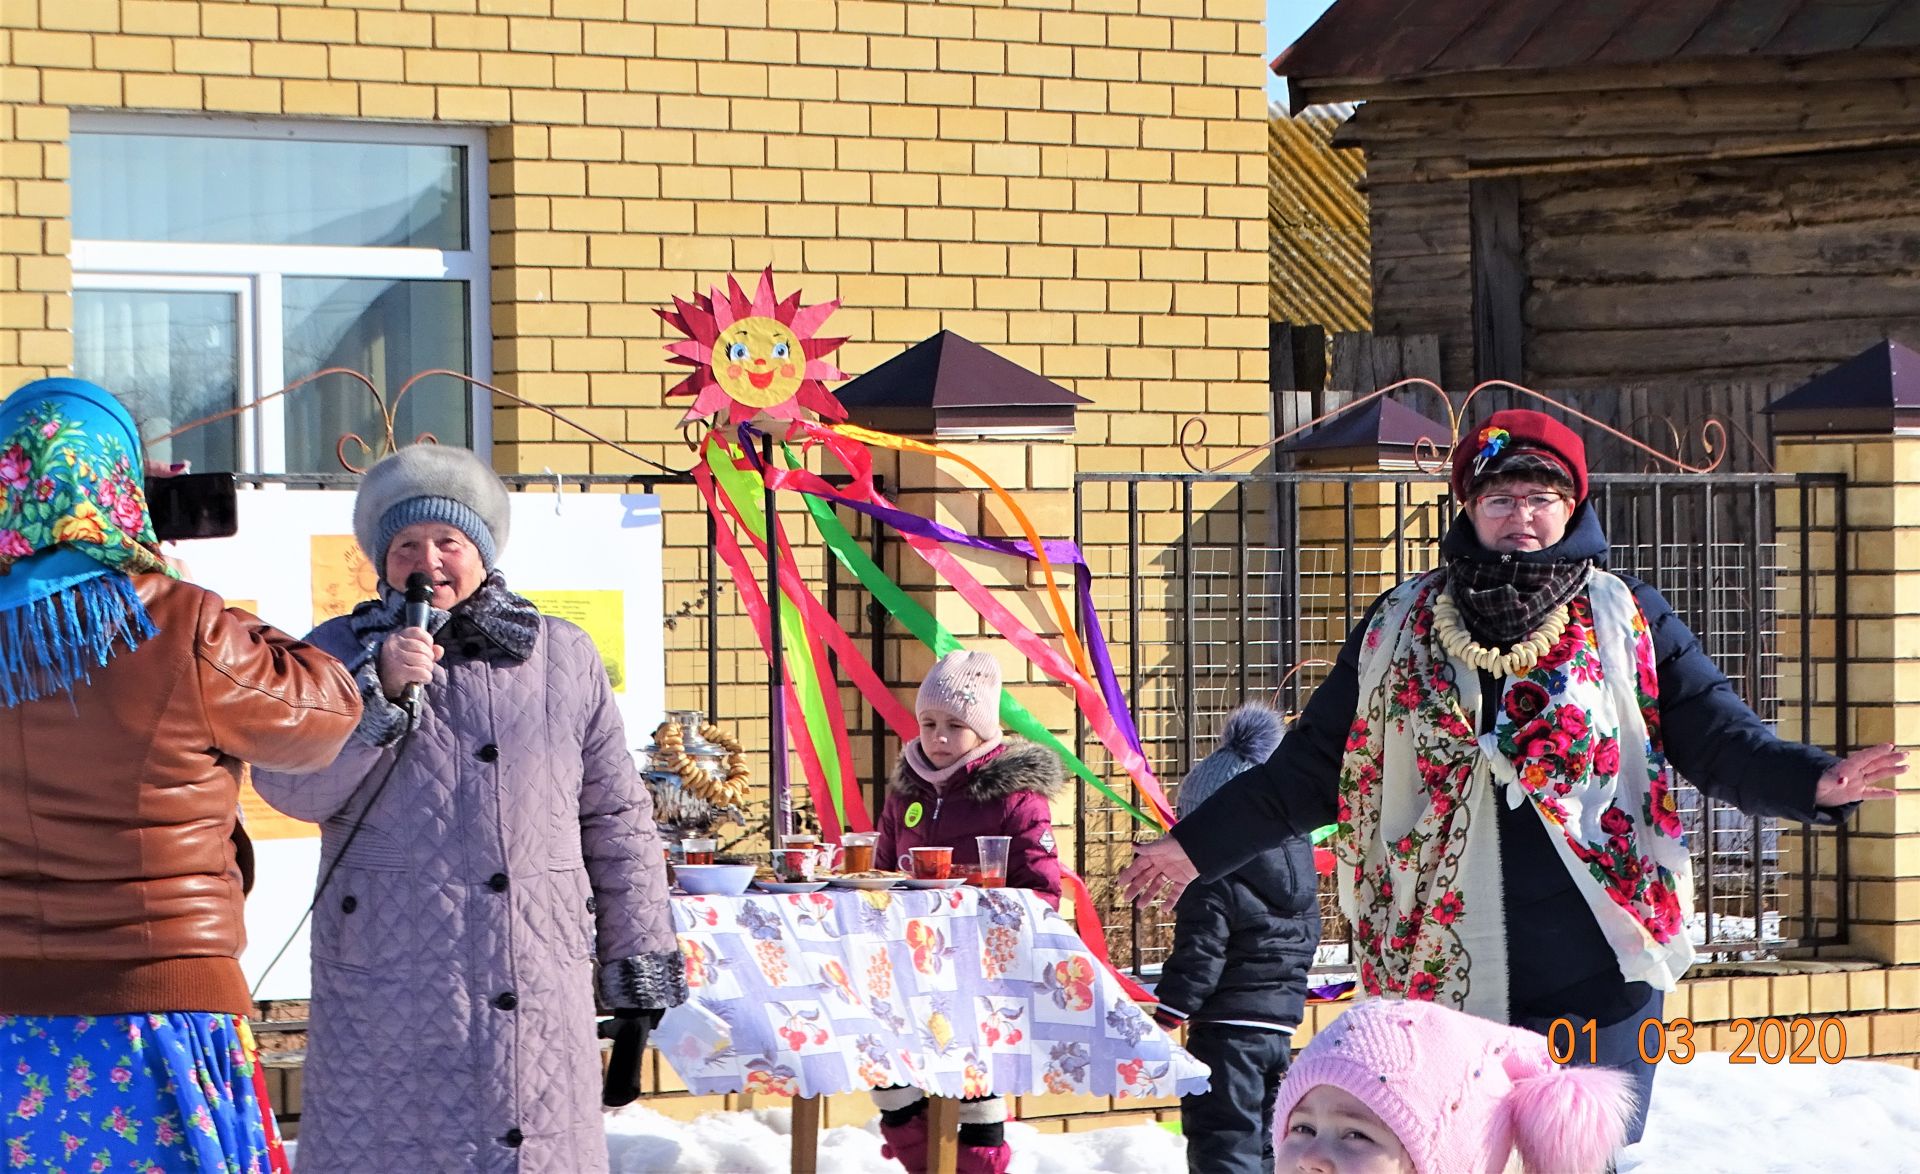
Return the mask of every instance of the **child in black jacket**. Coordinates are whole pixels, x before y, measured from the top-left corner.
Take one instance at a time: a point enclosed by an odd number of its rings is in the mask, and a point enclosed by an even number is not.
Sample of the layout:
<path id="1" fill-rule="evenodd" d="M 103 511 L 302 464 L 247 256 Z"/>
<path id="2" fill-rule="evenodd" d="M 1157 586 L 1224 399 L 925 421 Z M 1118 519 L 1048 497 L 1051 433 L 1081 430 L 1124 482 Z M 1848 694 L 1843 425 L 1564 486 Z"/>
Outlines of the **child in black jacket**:
<path id="1" fill-rule="evenodd" d="M 1210 1091 L 1182 1098 L 1182 1120 L 1191 1174 L 1267 1174 L 1275 1169 L 1273 1114 L 1279 1084 L 1290 1063 L 1291 1035 L 1303 1016 L 1308 974 L 1321 933 L 1311 843 L 1296 836 L 1218 881 L 1189 885 L 1176 906 L 1175 941 L 1156 990 L 1156 1021 L 1169 1028 L 1187 1024 L 1186 1047 L 1213 1070 Z M 1185 818 L 1230 778 L 1270 757 L 1285 732 L 1280 714 L 1264 706 L 1246 705 L 1229 715 L 1218 748 L 1189 773 L 1177 794 L 1177 815 Z"/>

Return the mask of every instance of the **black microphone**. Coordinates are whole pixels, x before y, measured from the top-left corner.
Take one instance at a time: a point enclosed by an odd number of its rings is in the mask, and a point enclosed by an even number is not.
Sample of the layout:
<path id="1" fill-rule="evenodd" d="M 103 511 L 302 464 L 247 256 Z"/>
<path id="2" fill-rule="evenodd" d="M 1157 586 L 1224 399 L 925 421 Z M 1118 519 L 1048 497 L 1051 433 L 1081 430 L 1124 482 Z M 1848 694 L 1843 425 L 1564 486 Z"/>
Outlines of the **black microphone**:
<path id="1" fill-rule="evenodd" d="M 429 577 L 426 573 L 417 571 L 409 575 L 406 585 L 403 618 L 403 627 L 425 629 L 429 620 L 432 589 Z M 423 703 L 424 685 L 417 683 L 408 685 L 404 695 L 404 701 L 410 711 L 418 717 Z"/>

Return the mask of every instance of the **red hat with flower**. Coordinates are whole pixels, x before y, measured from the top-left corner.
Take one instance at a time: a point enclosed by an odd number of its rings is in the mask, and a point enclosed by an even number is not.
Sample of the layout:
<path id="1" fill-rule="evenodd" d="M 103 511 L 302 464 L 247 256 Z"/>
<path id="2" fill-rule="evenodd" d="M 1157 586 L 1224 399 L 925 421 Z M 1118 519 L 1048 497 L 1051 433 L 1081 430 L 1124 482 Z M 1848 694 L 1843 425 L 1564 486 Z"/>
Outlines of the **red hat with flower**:
<path id="1" fill-rule="evenodd" d="M 1464 499 L 1475 486 L 1496 475 L 1538 473 L 1555 475 L 1572 483 L 1576 503 L 1585 500 L 1588 492 L 1588 474 L 1584 443 L 1574 431 L 1542 412 L 1526 409 L 1509 409 L 1493 413 L 1480 427 L 1465 434 L 1456 445 L 1452 457 L 1451 485 L 1456 496 Z"/>

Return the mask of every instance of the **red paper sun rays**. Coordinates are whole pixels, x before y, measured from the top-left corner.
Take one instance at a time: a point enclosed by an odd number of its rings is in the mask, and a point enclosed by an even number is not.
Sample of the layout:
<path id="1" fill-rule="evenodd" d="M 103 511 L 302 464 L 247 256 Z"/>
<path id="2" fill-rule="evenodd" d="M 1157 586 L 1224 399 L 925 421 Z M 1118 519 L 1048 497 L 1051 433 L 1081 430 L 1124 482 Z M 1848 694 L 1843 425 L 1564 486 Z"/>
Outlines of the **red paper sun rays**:
<path id="1" fill-rule="evenodd" d="M 800 421 L 805 410 L 832 422 L 846 419 L 846 412 L 824 385 L 848 377 L 823 358 L 841 346 L 846 338 L 818 338 L 818 329 L 839 305 L 838 299 L 801 308 L 798 290 L 783 299 L 775 297 L 771 268 L 763 272 L 751 298 L 731 275 L 727 279 L 727 293 L 712 287 L 707 295 L 695 294 L 690 302 L 674 297 L 674 310 L 655 311 L 686 338 L 668 343 L 669 362 L 695 369 L 665 394 L 695 397 L 682 423 L 727 412 L 726 425 L 748 420 L 763 412 L 773 418 Z"/>

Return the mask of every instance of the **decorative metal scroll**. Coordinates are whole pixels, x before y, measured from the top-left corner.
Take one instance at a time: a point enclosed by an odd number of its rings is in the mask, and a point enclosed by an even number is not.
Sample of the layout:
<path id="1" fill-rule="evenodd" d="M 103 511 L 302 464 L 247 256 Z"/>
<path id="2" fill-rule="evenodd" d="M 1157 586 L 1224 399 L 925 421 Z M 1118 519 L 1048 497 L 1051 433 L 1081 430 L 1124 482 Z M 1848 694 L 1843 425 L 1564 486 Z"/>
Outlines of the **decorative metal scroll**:
<path id="1" fill-rule="evenodd" d="M 395 392 L 390 403 L 369 376 L 349 367 L 328 367 L 298 379 L 275 392 L 230 409 L 191 421 L 152 440 L 167 440 L 204 426 L 257 409 L 262 405 L 330 375 L 342 375 L 365 387 L 374 402 L 382 432 L 378 447 L 354 431 L 344 432 L 335 443 L 336 458 L 345 471 L 363 474 L 376 460 L 402 447 L 396 438 L 395 419 L 401 401 L 416 384 L 432 376 L 448 376 L 541 412 L 589 437 L 664 474 L 675 475 L 686 471 L 668 467 L 618 441 L 608 438 L 557 410 L 456 370 L 441 368 L 420 371 L 409 377 Z M 437 437 L 425 431 L 407 443 L 438 443 Z M 357 445 L 362 464 L 356 464 L 348 455 L 349 445 Z"/>
<path id="2" fill-rule="evenodd" d="M 1443 475 L 1461 438 L 1471 403 L 1484 389 L 1502 388 L 1531 397 L 1546 407 L 1576 419 L 1646 455 L 1649 471 L 1665 467 L 1688 474 L 1707 474 L 1718 468 L 1727 456 L 1729 429 L 1739 434 L 1770 469 L 1771 464 L 1764 451 L 1745 428 L 1711 416 L 1703 418 L 1680 425 L 1662 416 L 1657 422 L 1665 425 L 1672 439 L 1672 453 L 1665 452 L 1594 417 L 1558 401 L 1548 394 L 1502 379 L 1485 380 L 1468 391 L 1456 406 L 1446 389 L 1431 380 L 1416 377 L 1398 380 L 1320 415 L 1261 444 L 1248 447 L 1209 467 L 1194 460 L 1194 450 L 1204 448 L 1207 428 L 1204 417 L 1189 417 L 1180 427 L 1179 442 L 1182 458 L 1195 473 L 1216 474 L 1405 387 L 1426 388 L 1439 398 L 1446 412 L 1449 437 L 1444 450 L 1436 439 L 1422 435 L 1414 448 L 1414 462 L 1422 471 L 1434 475 Z M 1686 440 L 1696 438 L 1703 455 L 1699 464 L 1686 460 Z"/>

